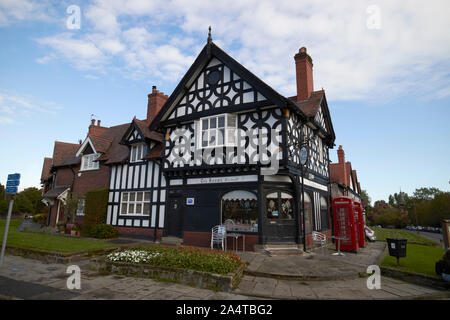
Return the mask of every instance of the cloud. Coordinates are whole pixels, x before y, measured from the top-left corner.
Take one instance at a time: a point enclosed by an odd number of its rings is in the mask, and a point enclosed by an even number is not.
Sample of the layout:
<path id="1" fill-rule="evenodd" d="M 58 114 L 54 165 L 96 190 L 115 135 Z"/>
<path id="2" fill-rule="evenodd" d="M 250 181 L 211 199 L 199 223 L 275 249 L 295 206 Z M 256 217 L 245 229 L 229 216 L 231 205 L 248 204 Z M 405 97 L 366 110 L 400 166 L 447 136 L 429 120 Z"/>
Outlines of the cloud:
<path id="1" fill-rule="evenodd" d="M 314 62 L 315 89 L 325 88 L 329 100 L 388 99 L 411 94 L 432 98 L 444 98 L 450 96 L 450 85 L 448 72 L 450 65 L 450 36 L 446 13 L 450 7 L 450 2 L 442 0 L 425 3 L 415 0 L 407 1 L 370 1 L 346 2 L 327 0 L 313 2 L 254 0 L 235 2 L 208 2 L 196 0 L 150 1 L 98 0 L 88 5 L 84 10 L 82 33 L 74 34 L 63 33 L 37 40 L 43 45 L 48 47 L 77 68 L 102 71 L 113 65 L 127 77 L 138 80 L 165 81 L 174 85 L 187 70 L 206 41 L 207 27 L 212 24 L 213 40 L 221 47 L 264 81 L 286 96 L 294 96 L 296 88 L 294 57 L 300 46 L 306 46 Z M 379 29 L 370 29 L 367 22 L 374 17 L 367 9 L 374 3 L 380 14 Z M 46 56 L 39 61 L 45 63 L 52 60 Z"/>
<path id="2" fill-rule="evenodd" d="M 24 116 L 29 117 L 44 113 L 45 114 L 52 114 L 57 112 L 63 108 L 53 102 L 39 100 L 34 97 L 5 90 L 0 90 L 0 123 L 10 124 L 17 121 L 15 120 Z"/>
<path id="3" fill-rule="evenodd" d="M 51 14 L 53 10 L 49 5 L 48 1 L 17 0 L 16 0 L 2 0 L 0 3 L 0 27 L 5 27 L 10 25 L 15 22 L 22 21 L 52 21 Z"/>

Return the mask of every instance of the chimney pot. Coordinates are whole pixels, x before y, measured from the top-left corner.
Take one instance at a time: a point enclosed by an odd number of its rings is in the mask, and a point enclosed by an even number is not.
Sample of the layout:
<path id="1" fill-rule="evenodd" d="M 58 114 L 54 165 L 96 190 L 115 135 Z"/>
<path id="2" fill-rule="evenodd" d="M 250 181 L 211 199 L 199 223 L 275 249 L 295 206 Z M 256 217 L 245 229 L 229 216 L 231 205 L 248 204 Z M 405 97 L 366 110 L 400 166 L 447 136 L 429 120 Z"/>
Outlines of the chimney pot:
<path id="1" fill-rule="evenodd" d="M 91 125 L 95 125 L 95 119 L 91 119 Z"/>
<path id="2" fill-rule="evenodd" d="M 312 68 L 313 66 L 311 57 L 307 53 L 306 47 L 301 47 L 298 52 L 294 57 L 295 62 L 296 66 L 296 73 L 297 95 L 297 101 L 305 100 L 309 98 L 314 89 L 313 84 L 313 73 Z"/>
<path id="3" fill-rule="evenodd" d="M 340 145 L 338 151 L 337 150 L 338 156 L 338 162 L 341 163 L 345 163 L 345 153 L 342 147 L 342 145 Z"/>
<path id="4" fill-rule="evenodd" d="M 97 120 L 97 126 L 100 126 L 101 120 Z"/>

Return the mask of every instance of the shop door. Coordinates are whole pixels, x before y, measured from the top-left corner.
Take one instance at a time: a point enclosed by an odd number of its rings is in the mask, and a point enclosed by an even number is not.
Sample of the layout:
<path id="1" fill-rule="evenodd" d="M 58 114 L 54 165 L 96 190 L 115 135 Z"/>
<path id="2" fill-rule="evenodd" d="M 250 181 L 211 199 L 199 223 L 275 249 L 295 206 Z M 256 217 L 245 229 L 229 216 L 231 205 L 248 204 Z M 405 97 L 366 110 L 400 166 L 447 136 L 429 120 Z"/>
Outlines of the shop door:
<path id="1" fill-rule="evenodd" d="M 296 221 L 294 197 L 293 197 L 292 193 L 283 191 L 273 191 L 266 194 L 263 212 L 265 220 L 265 226 L 264 231 L 267 244 L 268 243 L 295 243 L 296 233 Z"/>
<path id="2" fill-rule="evenodd" d="M 167 224 L 168 226 L 167 231 L 167 235 L 169 236 L 182 237 L 183 221 L 183 208 L 182 204 L 181 197 L 175 198 L 169 198 L 168 200 L 169 204 L 167 220 Z"/>

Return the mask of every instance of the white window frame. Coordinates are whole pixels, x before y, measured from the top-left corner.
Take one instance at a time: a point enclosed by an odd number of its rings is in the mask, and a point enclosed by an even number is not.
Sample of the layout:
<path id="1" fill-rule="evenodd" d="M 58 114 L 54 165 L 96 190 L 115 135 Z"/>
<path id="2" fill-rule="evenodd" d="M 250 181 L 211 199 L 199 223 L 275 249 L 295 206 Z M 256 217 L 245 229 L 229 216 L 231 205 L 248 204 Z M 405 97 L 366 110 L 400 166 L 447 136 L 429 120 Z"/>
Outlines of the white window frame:
<path id="1" fill-rule="evenodd" d="M 121 196 L 120 207 L 120 215 L 133 216 L 149 216 L 150 212 L 151 192 L 149 191 L 132 191 L 128 192 L 122 192 Z M 139 204 L 140 208 L 140 212 L 135 212 Z M 141 200 L 137 200 L 139 193 L 142 197 Z M 148 208 L 147 213 L 144 209 L 146 204 Z M 146 201 L 146 193 L 148 197 Z M 133 211 L 131 212 L 130 207 Z"/>
<path id="2" fill-rule="evenodd" d="M 92 154 L 87 154 L 82 156 L 80 171 L 84 171 L 95 170 L 99 169 L 99 162 L 94 160 L 98 159 L 98 158 L 100 155 L 100 153 L 90 153 Z"/>
<path id="3" fill-rule="evenodd" d="M 77 205 L 77 209 L 76 214 L 78 216 L 84 216 L 85 214 L 85 198 L 79 198 Z"/>
<path id="4" fill-rule="evenodd" d="M 235 146 L 237 145 L 237 115 L 233 114 L 220 114 L 218 115 L 204 117 L 199 119 L 198 141 L 199 149 L 203 149 L 220 147 Z M 210 145 L 209 133 L 214 130 L 215 132 L 216 136 L 215 145 Z M 223 144 L 217 144 L 219 133 L 221 128 L 225 129 L 224 130 Z M 203 146 L 203 137 L 204 131 L 208 136 L 208 142 L 206 146 Z M 224 127 L 218 127 L 219 119 L 220 117 L 224 117 Z M 216 120 L 216 128 L 211 129 L 210 126 L 211 122 L 210 121 L 215 118 Z M 233 116 L 235 124 L 233 127 L 229 125 L 230 120 Z M 205 120 L 208 121 L 208 128 L 206 129 L 203 128 L 203 123 Z M 234 141 L 230 141 L 230 134 L 234 137 Z"/>
<path id="5" fill-rule="evenodd" d="M 140 144 L 135 144 L 131 145 L 130 152 L 130 163 L 134 163 L 143 161 L 143 158 L 147 155 L 147 151 L 148 149 L 147 144 L 143 143 L 138 143 Z"/>

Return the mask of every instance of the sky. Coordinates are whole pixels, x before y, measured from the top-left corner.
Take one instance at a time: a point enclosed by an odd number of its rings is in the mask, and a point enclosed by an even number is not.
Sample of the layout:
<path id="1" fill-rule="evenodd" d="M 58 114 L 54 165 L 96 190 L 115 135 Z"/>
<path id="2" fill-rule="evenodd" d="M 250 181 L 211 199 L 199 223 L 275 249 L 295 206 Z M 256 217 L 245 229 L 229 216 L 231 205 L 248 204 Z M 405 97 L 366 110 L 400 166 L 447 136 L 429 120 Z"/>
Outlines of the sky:
<path id="1" fill-rule="evenodd" d="M 450 124 L 450 21 L 447 16 L 450 8 L 450 2 L 445 0 L 415 1 L 344 1 L 326 0 L 316 1 L 254 0 L 236 1 L 160 0 L 58 1 L 0 0 L 0 183 L 5 184 L 8 173 L 20 172 L 22 176 L 20 189 L 40 185 L 40 176 L 44 157 L 51 157 L 55 140 L 74 143 L 85 138 L 92 115 L 107 127 L 132 121 L 133 116 L 142 119 L 146 117 L 147 96 L 153 85 L 169 96 L 205 44 L 210 24 L 215 43 L 270 86 L 285 96 L 296 95 L 294 55 L 300 47 L 306 47 L 314 62 L 314 89 L 325 89 L 336 137 L 336 147 L 330 150 L 331 161 L 337 162 L 337 146 L 343 145 L 347 159 L 357 171 L 358 179 L 373 201 L 387 199 L 389 195 L 401 190 L 410 193 L 420 187 L 436 187 L 446 191 L 450 190 Z"/>

